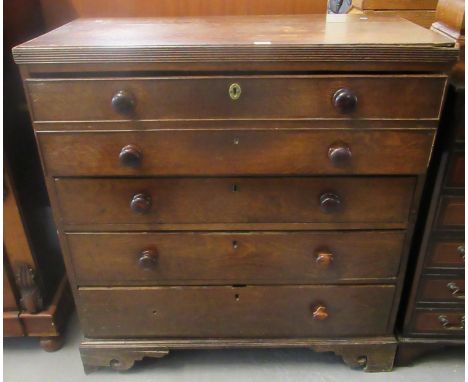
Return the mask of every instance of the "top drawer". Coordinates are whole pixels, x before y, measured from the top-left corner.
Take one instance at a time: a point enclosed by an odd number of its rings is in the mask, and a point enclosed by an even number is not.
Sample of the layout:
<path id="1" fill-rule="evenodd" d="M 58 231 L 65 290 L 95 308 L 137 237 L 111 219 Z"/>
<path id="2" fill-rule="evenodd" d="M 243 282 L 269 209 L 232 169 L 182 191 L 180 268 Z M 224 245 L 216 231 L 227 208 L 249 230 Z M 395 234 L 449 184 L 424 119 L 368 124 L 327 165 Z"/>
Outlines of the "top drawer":
<path id="1" fill-rule="evenodd" d="M 167 119 L 232 119 L 351 118 L 438 119 L 446 78 L 438 75 L 424 76 L 413 75 L 391 76 L 338 76 L 318 76 L 282 76 L 190 77 L 89 79 L 31 79 L 25 81 L 34 121 L 150 120 Z"/>

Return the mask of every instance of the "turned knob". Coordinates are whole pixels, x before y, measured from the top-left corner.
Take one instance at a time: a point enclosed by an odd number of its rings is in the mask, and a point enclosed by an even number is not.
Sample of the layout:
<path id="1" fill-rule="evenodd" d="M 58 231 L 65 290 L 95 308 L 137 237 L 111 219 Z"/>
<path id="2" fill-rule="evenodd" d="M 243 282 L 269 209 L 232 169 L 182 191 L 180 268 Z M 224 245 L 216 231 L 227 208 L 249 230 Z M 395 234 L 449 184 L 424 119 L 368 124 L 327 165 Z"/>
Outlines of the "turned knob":
<path id="1" fill-rule="evenodd" d="M 333 96 L 332 102 L 335 107 L 340 113 L 345 114 L 351 113 L 355 111 L 358 102 L 357 97 L 350 89 L 344 88 L 337 90 Z"/>
<path id="2" fill-rule="evenodd" d="M 350 162 L 352 155 L 350 147 L 344 142 L 336 142 L 329 146 L 328 152 L 328 156 L 333 165 L 337 167 L 342 167 L 348 165 Z"/>
<path id="3" fill-rule="evenodd" d="M 127 116 L 133 114 L 135 106 L 135 100 L 132 94 L 124 90 L 119 90 L 112 98 L 111 105 L 114 110 L 119 113 Z"/>
<path id="4" fill-rule="evenodd" d="M 325 213 L 334 213 L 340 210 L 341 208 L 341 204 L 342 204 L 340 199 L 339 196 L 333 193 L 325 193 L 320 196 L 320 206 L 321 210 Z"/>
<path id="5" fill-rule="evenodd" d="M 326 268 L 330 266 L 332 264 L 333 260 L 333 254 L 328 251 L 322 250 L 321 250 L 316 253 L 316 263 L 320 266 L 324 268 Z"/>
<path id="6" fill-rule="evenodd" d="M 158 254 L 156 250 L 151 249 L 148 249 L 141 251 L 139 256 L 138 263 L 141 268 L 145 270 L 151 270 L 155 268 L 157 262 Z"/>
<path id="7" fill-rule="evenodd" d="M 133 212 L 140 214 L 144 214 L 148 212 L 151 208 L 152 204 L 151 196 L 144 194 L 140 193 L 133 196 L 131 201 L 130 203 L 130 207 Z"/>
<path id="8" fill-rule="evenodd" d="M 119 156 L 120 163 L 124 166 L 127 167 L 136 168 L 140 166 L 141 165 L 142 157 L 142 153 L 139 148 L 133 145 L 127 145 L 121 149 Z"/>
<path id="9" fill-rule="evenodd" d="M 313 312 L 312 315 L 314 320 L 321 321 L 327 319 L 328 315 L 327 309 L 326 307 L 322 305 L 318 305 L 313 308 Z"/>

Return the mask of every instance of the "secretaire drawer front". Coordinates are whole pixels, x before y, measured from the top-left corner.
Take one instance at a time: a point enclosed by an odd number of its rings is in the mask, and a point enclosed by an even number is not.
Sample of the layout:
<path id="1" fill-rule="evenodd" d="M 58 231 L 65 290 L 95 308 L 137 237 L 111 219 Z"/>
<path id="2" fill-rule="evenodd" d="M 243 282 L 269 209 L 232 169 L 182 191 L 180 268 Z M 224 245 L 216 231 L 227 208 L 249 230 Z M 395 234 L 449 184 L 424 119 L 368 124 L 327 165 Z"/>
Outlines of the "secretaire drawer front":
<path id="1" fill-rule="evenodd" d="M 313 282 L 341 282 L 371 279 L 395 280 L 398 271 L 404 238 L 404 231 L 344 231 L 340 232 L 320 232 L 208 233 L 130 233 L 66 234 L 78 285 L 83 286 L 133 285 L 196 284 L 217 284 L 221 283 L 246 284 L 299 284 Z"/>
<path id="2" fill-rule="evenodd" d="M 218 287 L 169 287 L 80 289 L 78 293 L 81 304 L 81 321 L 85 336 L 90 338 L 123 337 L 258 337 L 300 337 L 315 336 L 319 337 L 375 335 L 386 334 L 394 291 L 394 286 L 312 286 Z"/>
<path id="3" fill-rule="evenodd" d="M 26 80 L 34 121 L 120 120 L 125 119 L 145 120 L 163 119 L 284 118 L 438 118 L 446 80 L 445 76 L 428 76 L 412 75 L 394 76 L 388 75 L 370 76 L 323 75 L 319 76 L 275 76 L 155 78 L 72 79 Z"/>
<path id="4" fill-rule="evenodd" d="M 441 229 L 464 229 L 465 223 L 465 200 L 464 196 L 453 196 L 445 195 L 440 198 L 437 214 L 436 223 L 436 228 Z"/>
<path id="5" fill-rule="evenodd" d="M 459 303 L 464 303 L 465 297 L 465 284 L 464 277 L 446 277 L 446 278 L 426 276 L 422 278 L 418 298 L 419 302 L 436 302 Z"/>
<path id="6" fill-rule="evenodd" d="M 465 240 L 463 234 L 459 234 L 456 236 L 445 238 L 435 238 L 429 247 L 428 252 L 426 266 L 432 268 L 465 268 L 465 246 L 464 244 Z"/>
<path id="7" fill-rule="evenodd" d="M 350 131 L 336 130 L 259 130 L 251 131 L 233 130 L 163 131 L 135 132 L 39 133 L 38 137 L 46 170 L 52 176 L 176 175 L 223 175 L 356 173 L 361 174 L 414 174 L 426 172 L 434 135 L 432 130 L 417 131 L 413 130 L 358 130 Z"/>
<path id="8" fill-rule="evenodd" d="M 447 172 L 446 187 L 455 188 L 463 188 L 465 185 L 465 152 L 455 151 L 452 155 Z"/>
<path id="9" fill-rule="evenodd" d="M 147 224 L 234 223 L 340 223 L 366 222 L 406 224 L 413 195 L 415 181 L 414 177 L 390 177 L 386 178 L 370 177 L 317 177 L 309 178 L 285 177 L 281 178 L 190 178 L 118 179 L 96 178 L 90 179 L 68 178 L 56 178 L 55 182 L 63 223 L 68 224 L 128 224 L 143 223 Z"/>

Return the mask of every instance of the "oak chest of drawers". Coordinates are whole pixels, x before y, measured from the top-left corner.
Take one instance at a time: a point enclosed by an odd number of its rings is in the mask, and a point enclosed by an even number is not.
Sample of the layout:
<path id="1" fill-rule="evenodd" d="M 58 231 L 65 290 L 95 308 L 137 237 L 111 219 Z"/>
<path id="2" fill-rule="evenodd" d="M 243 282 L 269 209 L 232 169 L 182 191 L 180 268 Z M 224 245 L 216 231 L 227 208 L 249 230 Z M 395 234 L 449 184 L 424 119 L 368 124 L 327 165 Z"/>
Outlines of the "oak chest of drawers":
<path id="1" fill-rule="evenodd" d="M 81 352 L 86 371 L 105 365 L 124 370 L 143 357 L 162 357 L 174 348 L 304 347 L 341 354 L 347 363 L 370 371 L 391 370 L 396 345 L 393 330 L 408 254 L 408 245 L 444 96 L 447 70 L 458 54 L 451 40 L 396 18 L 345 16 L 272 16 L 266 17 L 218 17 L 199 19 L 150 19 L 78 20 L 14 49 L 15 60 L 20 64 L 43 165 L 84 335 Z"/>

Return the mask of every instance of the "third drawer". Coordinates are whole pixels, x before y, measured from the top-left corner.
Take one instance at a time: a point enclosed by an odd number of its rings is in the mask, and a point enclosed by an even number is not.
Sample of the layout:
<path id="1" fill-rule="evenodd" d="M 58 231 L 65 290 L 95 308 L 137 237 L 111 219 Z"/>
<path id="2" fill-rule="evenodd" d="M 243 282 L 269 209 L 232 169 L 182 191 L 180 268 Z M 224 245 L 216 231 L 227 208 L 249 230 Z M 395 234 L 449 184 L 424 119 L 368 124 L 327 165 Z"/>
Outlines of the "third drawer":
<path id="1" fill-rule="evenodd" d="M 268 177 L 264 178 L 147 178 L 118 179 L 96 178 L 87 179 L 67 178 L 56 178 L 55 183 L 63 222 L 68 225 L 163 224 L 247 224 L 251 225 L 307 223 L 326 224 L 339 228 L 341 224 L 368 224 L 377 229 L 379 224 L 405 229 L 407 223 L 415 185 L 414 177 Z M 235 229 L 230 225 L 229 230 Z"/>
<path id="2" fill-rule="evenodd" d="M 242 284 L 287 284 L 373 281 L 387 282 L 396 280 L 404 241 L 404 231 L 343 231 L 339 232 L 222 232 L 97 233 L 70 233 L 66 235 L 78 286 L 130 285 L 206 285 L 223 283 Z"/>

